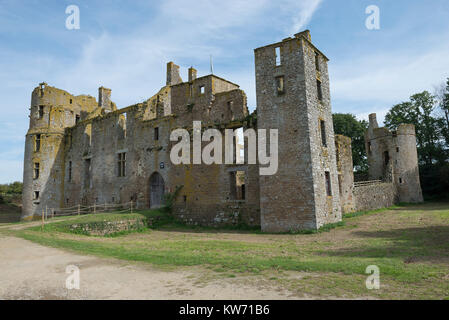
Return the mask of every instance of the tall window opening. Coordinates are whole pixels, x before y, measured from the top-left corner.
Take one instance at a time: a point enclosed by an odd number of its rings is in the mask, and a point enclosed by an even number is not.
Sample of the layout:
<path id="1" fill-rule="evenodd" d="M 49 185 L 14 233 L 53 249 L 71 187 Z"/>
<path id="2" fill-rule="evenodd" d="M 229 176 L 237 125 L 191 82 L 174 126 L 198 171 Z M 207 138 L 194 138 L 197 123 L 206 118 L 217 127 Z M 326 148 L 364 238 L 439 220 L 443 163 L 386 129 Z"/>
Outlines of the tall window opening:
<path id="1" fill-rule="evenodd" d="M 38 179 L 40 174 L 40 163 L 36 162 L 35 164 L 34 162 L 34 173 L 33 177 L 34 179 Z"/>
<path id="2" fill-rule="evenodd" d="M 155 128 L 154 129 L 154 139 L 155 141 L 159 140 L 159 128 L 157 127 Z"/>
<path id="3" fill-rule="evenodd" d="M 68 172 L 68 181 L 71 182 L 72 180 L 72 161 L 69 161 Z"/>
<path id="4" fill-rule="evenodd" d="M 320 71 L 320 64 L 319 53 L 317 52 L 315 52 L 315 66 L 317 71 Z"/>
<path id="5" fill-rule="evenodd" d="M 384 164 L 387 165 L 388 165 L 388 164 L 390 160 L 389 152 L 387 151 L 385 151 L 384 154 Z"/>
<path id="6" fill-rule="evenodd" d="M 38 114 L 39 119 L 42 119 L 44 115 L 44 106 L 41 105 L 40 107 L 39 105 Z"/>
<path id="7" fill-rule="evenodd" d="M 281 64 L 281 58 L 280 47 L 276 47 L 275 50 L 276 62 L 276 66 L 280 66 Z"/>
<path id="8" fill-rule="evenodd" d="M 321 101 L 323 100 L 322 88 L 322 84 L 320 80 L 317 80 L 317 88 L 318 100 Z"/>
<path id="9" fill-rule="evenodd" d="M 284 83 L 284 77 L 282 76 L 280 76 L 275 78 L 276 80 L 277 95 L 281 95 L 284 94 L 285 90 Z"/>
<path id="10" fill-rule="evenodd" d="M 340 173 L 338 176 L 339 190 L 340 196 L 342 196 L 342 176 Z"/>
<path id="11" fill-rule="evenodd" d="M 230 199 L 233 200 L 245 200 L 246 196 L 245 175 L 246 177 L 245 171 L 232 171 L 234 172 L 230 172 Z"/>
<path id="12" fill-rule="evenodd" d="M 35 152 L 39 152 L 40 151 L 41 143 L 41 134 L 37 134 L 35 137 Z"/>
<path id="13" fill-rule="evenodd" d="M 332 190 L 331 185 L 330 172 L 328 171 L 326 171 L 325 174 L 326 191 L 327 196 L 332 196 Z"/>
<path id="14" fill-rule="evenodd" d="M 119 153 L 118 156 L 118 176 L 121 177 L 125 177 L 126 175 L 126 153 Z"/>
<path id="15" fill-rule="evenodd" d="M 322 146 L 326 147 L 327 146 L 326 133 L 325 122 L 324 120 L 320 120 L 320 126 L 321 134 Z"/>

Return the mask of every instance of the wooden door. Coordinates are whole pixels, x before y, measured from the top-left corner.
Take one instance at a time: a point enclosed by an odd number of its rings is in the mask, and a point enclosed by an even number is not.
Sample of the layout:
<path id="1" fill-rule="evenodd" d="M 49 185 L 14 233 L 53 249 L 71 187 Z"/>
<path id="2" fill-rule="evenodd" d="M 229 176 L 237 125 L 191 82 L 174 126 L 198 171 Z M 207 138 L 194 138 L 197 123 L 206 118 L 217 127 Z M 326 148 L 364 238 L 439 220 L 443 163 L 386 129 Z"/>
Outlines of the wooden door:
<path id="1" fill-rule="evenodd" d="M 150 208 L 157 208 L 161 207 L 164 203 L 164 197 L 165 185 L 164 181 L 162 177 L 159 173 L 156 172 L 151 175 L 150 180 Z"/>

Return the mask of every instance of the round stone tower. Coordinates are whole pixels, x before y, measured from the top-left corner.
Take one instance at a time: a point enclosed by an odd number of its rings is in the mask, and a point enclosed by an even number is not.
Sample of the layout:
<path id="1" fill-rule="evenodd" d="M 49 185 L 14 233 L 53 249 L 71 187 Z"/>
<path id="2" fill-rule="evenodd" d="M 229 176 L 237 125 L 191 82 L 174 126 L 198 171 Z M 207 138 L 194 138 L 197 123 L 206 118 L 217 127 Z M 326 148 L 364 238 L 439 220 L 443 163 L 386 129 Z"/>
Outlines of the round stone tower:
<path id="1" fill-rule="evenodd" d="M 420 184 L 416 143 L 415 127 L 411 124 L 401 124 L 398 128 L 396 132 L 392 132 L 394 148 L 393 155 L 394 153 L 393 174 L 393 178 L 398 188 L 399 197 L 399 201 L 404 202 L 422 202 L 423 198 Z"/>
<path id="2" fill-rule="evenodd" d="M 376 114 L 371 114 L 369 127 L 365 135 L 366 148 L 368 157 L 369 171 L 369 177 L 373 180 L 381 180 L 394 183 L 397 188 L 399 201 L 402 202 L 422 202 L 423 200 L 419 177 L 418 159 L 416 143 L 415 127 L 411 124 L 401 124 L 396 131 L 391 131 L 384 127 L 379 128 L 377 124 Z"/>
<path id="3" fill-rule="evenodd" d="M 32 91 L 29 129 L 26 135 L 24 163 L 23 190 L 22 200 L 23 202 L 22 219 L 31 219 L 35 216 L 41 216 L 46 209 L 63 207 L 63 191 L 65 170 L 64 166 L 65 128 L 73 126 L 87 115 L 87 110 L 98 106 L 94 97 L 86 96 L 80 96 L 76 97 L 62 90 L 49 86 L 45 83 L 42 83 Z M 91 108 L 82 108 L 81 104 L 88 104 Z"/>

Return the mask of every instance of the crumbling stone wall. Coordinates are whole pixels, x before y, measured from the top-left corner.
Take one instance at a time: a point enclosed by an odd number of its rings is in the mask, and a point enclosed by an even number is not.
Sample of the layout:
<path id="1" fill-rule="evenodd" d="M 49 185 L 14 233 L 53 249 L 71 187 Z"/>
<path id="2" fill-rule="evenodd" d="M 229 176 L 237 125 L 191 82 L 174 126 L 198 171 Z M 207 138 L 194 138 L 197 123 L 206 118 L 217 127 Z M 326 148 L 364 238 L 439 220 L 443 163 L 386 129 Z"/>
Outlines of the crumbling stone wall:
<path id="1" fill-rule="evenodd" d="M 398 191 L 396 187 L 393 183 L 366 183 L 368 184 L 356 185 L 354 188 L 353 193 L 354 207 L 354 211 L 365 211 L 378 209 L 392 206 L 398 202 Z"/>
<path id="2" fill-rule="evenodd" d="M 167 80 L 169 84 L 148 100 L 138 104 L 117 110 L 111 99 L 111 90 L 103 87 L 99 88 L 99 103 L 90 98 L 87 104 L 85 96 L 73 97 L 64 91 L 52 88 L 55 103 L 67 96 L 66 102 L 82 106 L 78 109 L 61 108 L 62 122 L 50 117 L 54 123 L 50 129 L 57 128 L 59 142 L 52 142 L 50 150 L 59 154 L 55 157 L 43 151 L 38 154 L 48 161 L 44 166 L 59 174 L 45 174 L 30 189 L 39 189 L 43 193 L 42 202 L 50 208 L 70 207 L 79 204 L 87 205 L 134 202 L 136 208 L 147 208 L 152 206 L 150 199 L 150 176 L 156 172 L 163 178 L 165 194 L 174 192 L 178 186 L 183 186 L 174 205 L 174 214 L 184 221 L 209 225 L 246 223 L 252 225 L 260 224 L 259 214 L 258 175 L 257 166 L 220 164 L 207 166 L 203 165 L 174 166 L 170 160 L 170 151 L 174 143 L 170 141 L 170 133 L 176 128 L 185 128 L 191 132 L 193 120 L 202 121 L 203 129 L 214 128 L 224 131 L 227 127 L 234 129 L 246 125 L 243 121 L 248 115 L 245 93 L 235 84 L 213 75 L 197 78 L 192 69 L 189 81 L 184 83 L 178 73 L 179 67 L 169 62 Z M 246 198 L 241 200 L 230 199 L 230 171 L 237 169 L 245 173 Z M 119 173 L 119 154 L 126 154 L 124 175 Z M 32 172 L 31 163 L 25 163 L 25 173 L 30 181 Z M 34 158 L 31 139 L 27 144 L 27 155 Z M 41 122 L 30 124 L 30 134 L 40 126 Z M 50 127 L 42 125 L 42 132 L 48 133 Z M 200 94 L 200 86 L 204 86 L 204 94 Z M 33 214 L 36 210 L 30 213 L 25 209 L 24 215 Z M 190 96 L 190 84 L 194 89 Z M 37 87 L 36 94 L 41 94 Z"/>
<path id="3" fill-rule="evenodd" d="M 207 225 L 239 224 L 260 225 L 263 231 L 278 232 L 319 228 L 325 224 L 340 221 L 342 212 L 373 209 L 391 205 L 396 201 L 417 202 L 422 201 L 417 162 L 416 141 L 413 125 L 401 125 L 395 133 L 378 127 L 376 117 L 371 114 L 366 139 L 371 178 L 393 182 L 352 186 L 354 181 L 350 138 L 334 135 L 330 98 L 330 90 L 327 57 L 312 44 L 309 30 L 282 41 L 255 50 L 257 113 L 249 116 L 246 94 L 235 83 L 214 75 L 198 77 L 195 69 L 190 67 L 187 82 L 183 82 L 177 65 L 172 62 L 167 63 L 167 83 L 157 93 L 144 102 L 118 109 L 111 99 L 111 89 L 99 87 L 98 103 L 92 96 L 76 96 L 43 83 L 33 90 L 30 111 L 30 126 L 26 137 L 24 171 L 23 218 L 31 218 L 46 209 L 83 205 L 132 202 L 139 208 L 155 207 L 151 192 L 150 178 L 156 176 L 161 195 L 171 193 L 181 187 L 173 205 L 173 214 L 187 223 Z M 272 176 L 260 176 L 258 164 L 195 164 L 173 165 L 170 159 L 170 152 L 175 142 L 170 142 L 170 133 L 175 129 L 183 128 L 193 133 L 193 121 L 202 121 L 202 131 L 212 127 L 223 133 L 227 129 L 278 129 L 278 171 Z M 238 173 L 243 179 L 237 184 L 239 197 L 235 196 L 235 178 Z M 34 163 L 39 163 L 39 177 L 34 176 Z M 36 137 L 40 137 L 40 149 L 36 148 Z M 246 143 L 245 158 L 249 154 Z M 209 142 L 201 142 L 202 148 Z"/>

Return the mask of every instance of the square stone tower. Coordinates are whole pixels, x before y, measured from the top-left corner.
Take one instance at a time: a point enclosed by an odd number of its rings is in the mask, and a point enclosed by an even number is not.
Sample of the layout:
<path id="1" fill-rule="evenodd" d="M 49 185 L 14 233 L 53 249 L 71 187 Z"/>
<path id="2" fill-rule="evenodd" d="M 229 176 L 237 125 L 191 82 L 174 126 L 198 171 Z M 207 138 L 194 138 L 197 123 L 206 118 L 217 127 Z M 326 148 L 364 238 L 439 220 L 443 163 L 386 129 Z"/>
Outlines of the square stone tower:
<path id="1" fill-rule="evenodd" d="M 264 232 L 284 232 L 319 228 L 325 224 L 341 221 L 340 200 L 333 125 L 330 101 L 328 69 L 327 64 L 328 60 L 311 42 L 310 32 L 306 30 L 280 42 L 255 49 L 256 84 L 258 129 L 278 129 L 279 139 L 278 153 L 279 163 L 277 174 L 269 176 L 260 176 L 261 227 Z"/>

